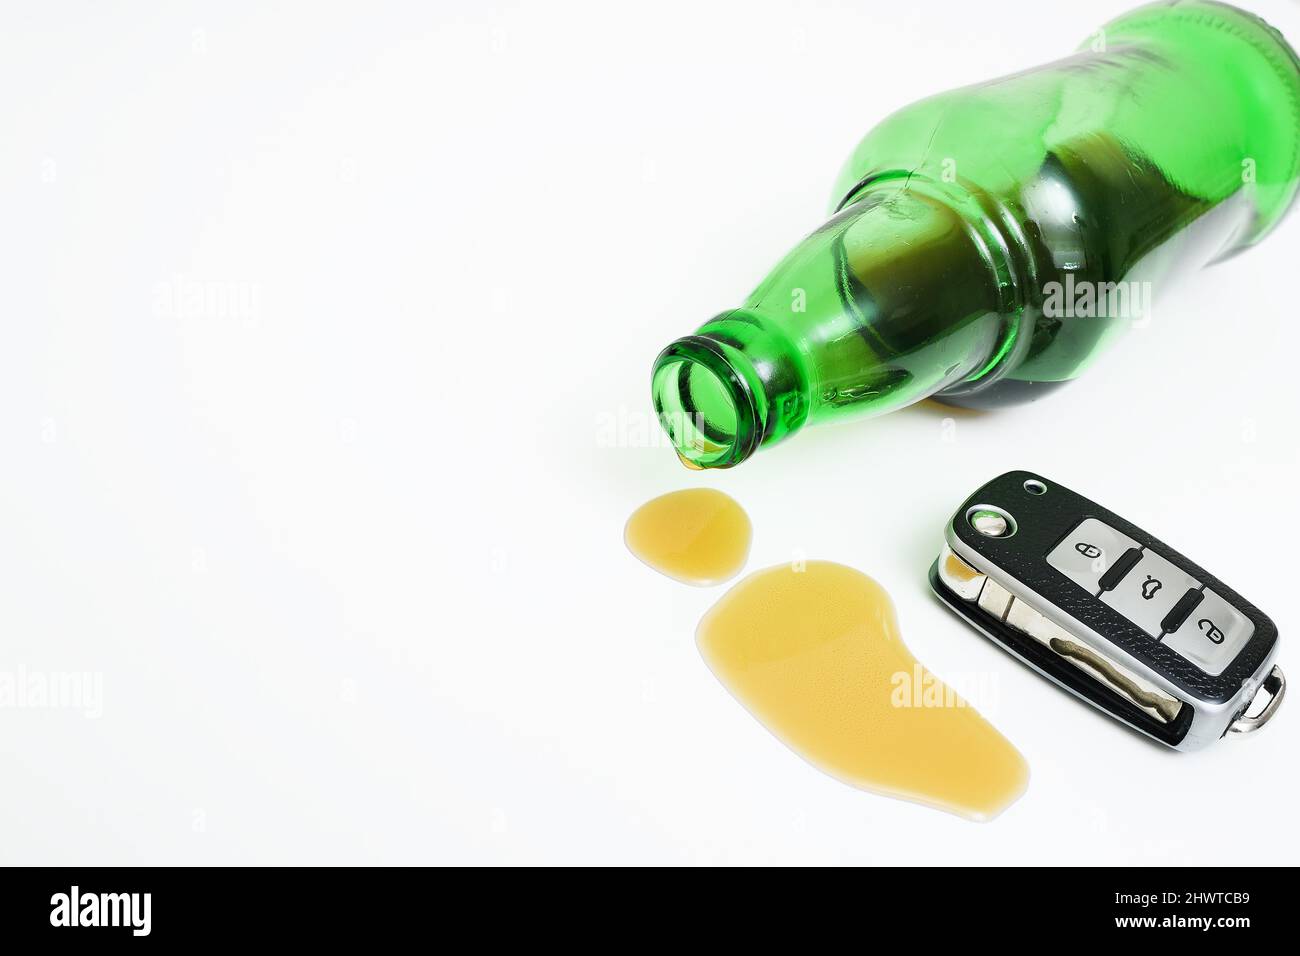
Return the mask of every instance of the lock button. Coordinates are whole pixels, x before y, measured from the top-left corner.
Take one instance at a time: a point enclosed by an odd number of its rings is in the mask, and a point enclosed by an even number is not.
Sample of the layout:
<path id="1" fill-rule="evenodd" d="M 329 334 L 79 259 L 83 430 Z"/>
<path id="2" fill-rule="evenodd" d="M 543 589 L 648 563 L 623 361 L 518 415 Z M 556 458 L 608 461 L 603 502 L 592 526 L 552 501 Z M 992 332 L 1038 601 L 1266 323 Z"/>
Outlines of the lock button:
<path id="1" fill-rule="evenodd" d="M 1200 583 L 1162 557 L 1149 550 L 1144 550 L 1138 560 L 1113 588 L 1100 594 L 1101 601 L 1112 607 L 1152 637 L 1159 638 L 1163 632 L 1162 622 L 1188 590 L 1200 588 Z"/>
<path id="2" fill-rule="evenodd" d="M 1162 641 L 1212 677 L 1222 673 L 1253 634 L 1255 625 L 1239 611 L 1211 590 L 1205 589 L 1202 600 L 1191 612 L 1177 630 L 1167 635 Z"/>
<path id="3" fill-rule="evenodd" d="M 1136 542 L 1095 518 L 1086 518 L 1048 554 L 1047 561 L 1051 566 L 1085 589 L 1095 598 L 1101 590 L 1101 579 L 1118 559 L 1131 549 L 1140 548 Z"/>

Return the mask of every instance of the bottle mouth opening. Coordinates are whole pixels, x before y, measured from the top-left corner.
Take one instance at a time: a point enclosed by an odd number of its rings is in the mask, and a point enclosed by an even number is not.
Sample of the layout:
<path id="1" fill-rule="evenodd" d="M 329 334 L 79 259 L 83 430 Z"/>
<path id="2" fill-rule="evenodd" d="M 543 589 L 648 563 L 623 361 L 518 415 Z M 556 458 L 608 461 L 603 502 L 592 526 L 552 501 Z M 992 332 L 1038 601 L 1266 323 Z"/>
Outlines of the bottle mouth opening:
<path id="1" fill-rule="evenodd" d="M 758 446 L 757 415 L 752 393 L 744 378 L 735 370 L 722 345 L 701 336 L 690 336 L 670 344 L 655 361 L 652 382 L 652 393 L 655 410 L 661 424 L 684 463 L 696 468 L 723 468 L 733 466 L 749 457 Z"/>

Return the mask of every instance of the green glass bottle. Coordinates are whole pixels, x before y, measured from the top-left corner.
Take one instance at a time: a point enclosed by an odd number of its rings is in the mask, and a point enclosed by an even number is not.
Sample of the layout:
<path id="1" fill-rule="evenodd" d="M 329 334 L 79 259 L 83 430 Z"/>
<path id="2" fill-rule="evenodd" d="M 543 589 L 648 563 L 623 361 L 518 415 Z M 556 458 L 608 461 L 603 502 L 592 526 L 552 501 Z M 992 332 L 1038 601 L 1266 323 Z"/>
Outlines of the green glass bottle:
<path id="1" fill-rule="evenodd" d="M 1295 196 L 1300 168 L 1300 61 L 1278 32 L 1253 15 L 1221 3 L 1182 0 L 1147 5 L 1111 22 L 1067 59 L 991 82 L 934 96 L 892 114 L 861 141 L 836 182 L 831 218 L 778 264 L 740 309 L 724 313 L 664 349 L 653 365 L 654 406 L 685 464 L 728 468 L 811 423 L 890 411 L 930 396 L 955 404 L 989 406 L 1029 400 L 1077 376 L 1114 334 L 1149 309 L 1150 290 L 1175 268 L 1198 267 L 1251 245 L 1276 224 Z"/>

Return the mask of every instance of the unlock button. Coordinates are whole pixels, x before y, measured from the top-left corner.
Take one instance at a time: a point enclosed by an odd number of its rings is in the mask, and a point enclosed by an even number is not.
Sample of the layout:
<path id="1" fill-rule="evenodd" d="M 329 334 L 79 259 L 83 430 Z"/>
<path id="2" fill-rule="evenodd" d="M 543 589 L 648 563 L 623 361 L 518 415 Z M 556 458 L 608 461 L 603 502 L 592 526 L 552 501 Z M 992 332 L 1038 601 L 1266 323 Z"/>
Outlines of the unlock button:
<path id="1" fill-rule="evenodd" d="M 1253 634 L 1254 626 L 1250 620 L 1216 594 L 1207 589 L 1203 595 L 1203 600 L 1197 605 L 1178 629 L 1165 637 L 1164 642 L 1211 676 L 1220 675 Z"/>

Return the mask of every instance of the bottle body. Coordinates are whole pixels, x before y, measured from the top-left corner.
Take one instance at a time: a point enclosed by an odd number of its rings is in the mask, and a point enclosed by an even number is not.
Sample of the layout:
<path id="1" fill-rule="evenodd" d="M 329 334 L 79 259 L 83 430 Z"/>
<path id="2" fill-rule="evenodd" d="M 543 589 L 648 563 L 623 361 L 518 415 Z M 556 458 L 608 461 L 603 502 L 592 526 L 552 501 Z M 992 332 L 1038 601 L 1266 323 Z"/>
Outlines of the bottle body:
<path id="1" fill-rule="evenodd" d="M 1120 18 L 1091 38 L 1077 55 L 1038 69 L 923 100 L 887 118 L 862 140 L 837 180 L 832 218 L 791 252 L 736 311 L 722 314 L 660 353 L 653 386 L 655 405 L 684 460 L 702 467 L 727 467 L 810 423 L 888 411 L 932 395 L 953 403 L 983 405 L 1024 400 L 1071 379 L 1127 324 L 1149 318 L 1151 299 L 1169 276 L 1241 250 L 1273 227 L 1293 200 L 1300 172 L 1300 61 L 1277 33 L 1250 14 L 1214 2 L 1155 3 Z"/>

